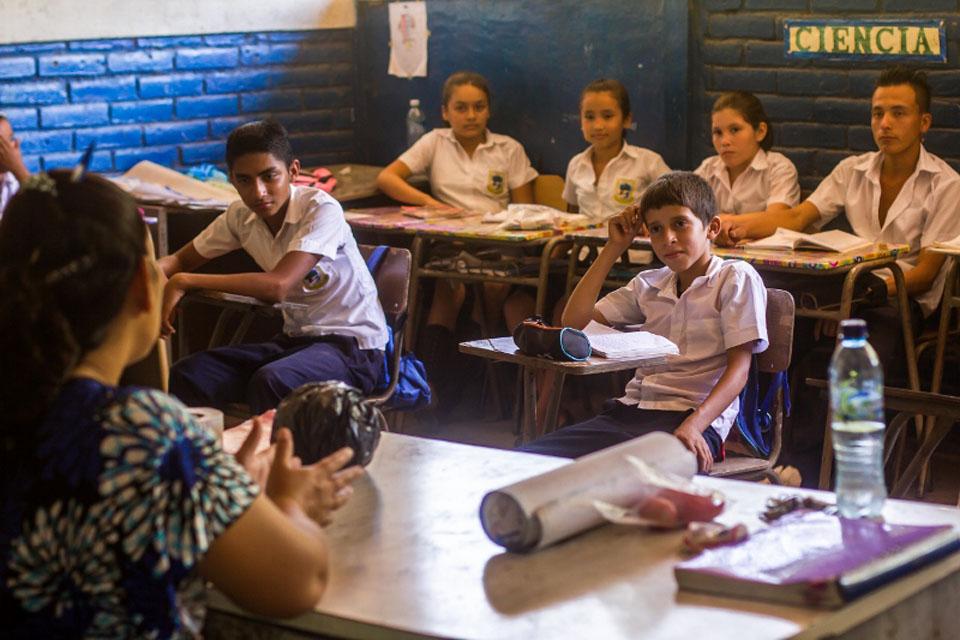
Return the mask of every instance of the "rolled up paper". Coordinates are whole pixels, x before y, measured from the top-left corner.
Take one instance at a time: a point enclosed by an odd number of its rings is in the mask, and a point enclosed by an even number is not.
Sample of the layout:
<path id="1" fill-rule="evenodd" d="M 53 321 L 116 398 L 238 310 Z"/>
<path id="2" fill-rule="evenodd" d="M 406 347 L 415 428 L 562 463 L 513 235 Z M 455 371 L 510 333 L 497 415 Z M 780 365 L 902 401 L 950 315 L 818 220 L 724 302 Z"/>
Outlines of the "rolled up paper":
<path id="1" fill-rule="evenodd" d="M 634 504 L 648 489 L 627 457 L 640 459 L 662 471 L 688 479 L 693 477 L 697 469 L 696 457 L 675 437 L 667 433 L 655 432 L 580 458 L 569 464 L 485 494 L 480 506 L 480 519 L 485 532 L 491 540 L 510 551 L 523 552 L 543 548 L 604 523 L 604 519 L 594 506 L 596 500 L 624 507 Z"/>
<path id="2" fill-rule="evenodd" d="M 224 416 L 223 412 L 215 408 L 209 407 L 191 407 L 187 410 L 201 426 L 214 436 L 217 441 L 222 443 L 223 439 L 224 423 Z"/>

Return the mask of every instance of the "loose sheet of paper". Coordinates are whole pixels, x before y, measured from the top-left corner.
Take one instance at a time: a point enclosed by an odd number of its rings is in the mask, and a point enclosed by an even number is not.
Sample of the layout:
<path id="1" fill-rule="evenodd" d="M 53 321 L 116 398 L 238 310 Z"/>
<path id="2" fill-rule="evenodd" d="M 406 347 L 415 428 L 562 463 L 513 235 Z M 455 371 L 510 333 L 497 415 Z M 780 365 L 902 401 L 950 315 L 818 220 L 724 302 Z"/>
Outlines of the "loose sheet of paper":
<path id="1" fill-rule="evenodd" d="M 388 74 L 404 78 L 427 77 L 427 42 L 428 36 L 426 2 L 396 2 L 389 5 L 390 40 L 390 58 L 388 68 Z"/>

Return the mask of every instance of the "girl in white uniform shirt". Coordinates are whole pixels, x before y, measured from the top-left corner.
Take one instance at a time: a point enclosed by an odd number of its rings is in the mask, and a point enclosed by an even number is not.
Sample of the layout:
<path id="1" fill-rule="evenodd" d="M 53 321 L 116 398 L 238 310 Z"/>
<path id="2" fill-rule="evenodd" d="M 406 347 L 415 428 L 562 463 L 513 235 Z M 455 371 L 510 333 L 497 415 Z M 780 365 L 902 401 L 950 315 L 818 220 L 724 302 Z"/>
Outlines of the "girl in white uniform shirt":
<path id="1" fill-rule="evenodd" d="M 521 144 L 509 136 L 493 133 L 487 129 L 490 112 L 490 93 L 486 79 L 477 73 L 461 71 L 449 76 L 443 86 L 441 117 L 451 126 L 430 131 L 379 174 L 377 184 L 382 191 L 396 200 L 414 205 L 451 206 L 478 212 L 495 212 L 505 209 L 509 203 L 533 203 L 533 181 L 537 176 Z M 457 352 L 454 332 L 465 297 L 465 287 L 461 284 L 439 279 L 436 284 L 426 326 L 421 332 L 419 353 L 433 382 L 439 381 L 438 371 L 449 370 Z M 510 286 L 486 283 L 484 287 L 484 306 L 488 319 L 498 316 L 503 307 L 508 329 L 533 312 L 534 300 L 527 292 L 517 291 L 504 303 Z M 433 197 L 405 182 L 410 175 L 423 172 L 428 173 Z M 437 389 L 440 396 L 446 395 L 443 389 Z"/>
<path id="2" fill-rule="evenodd" d="M 591 146 L 571 159 L 568 165 L 563 195 L 569 209 L 597 219 L 607 219 L 617 214 L 625 207 L 635 203 L 646 186 L 670 169 L 660 155 L 652 151 L 626 143 L 624 139 L 624 130 L 631 125 L 632 118 L 628 93 L 621 82 L 611 79 L 599 79 L 587 85 L 581 94 L 580 109 L 580 122 L 584 138 Z"/>
<path id="3" fill-rule="evenodd" d="M 737 91 L 722 94 L 714 104 L 711 119 L 713 145 L 718 154 L 703 161 L 694 173 L 705 179 L 715 192 L 721 217 L 748 213 L 789 209 L 798 204 L 800 193 L 796 168 L 788 158 L 781 154 L 769 150 L 772 145 L 771 125 L 759 99 L 751 93 Z"/>

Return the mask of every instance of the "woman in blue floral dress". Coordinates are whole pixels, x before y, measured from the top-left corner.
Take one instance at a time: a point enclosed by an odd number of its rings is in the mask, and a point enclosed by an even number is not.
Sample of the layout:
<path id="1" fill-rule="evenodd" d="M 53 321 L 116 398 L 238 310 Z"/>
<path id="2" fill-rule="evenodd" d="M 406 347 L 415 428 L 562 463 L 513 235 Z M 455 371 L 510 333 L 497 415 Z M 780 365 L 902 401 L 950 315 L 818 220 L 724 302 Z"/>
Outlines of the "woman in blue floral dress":
<path id="1" fill-rule="evenodd" d="M 292 457 L 289 432 L 282 429 L 272 460 L 254 459 L 251 454 L 259 426 L 238 455 L 265 485 L 264 489 L 191 418 L 181 403 L 157 390 L 117 386 L 123 367 L 144 357 L 157 341 L 162 286 L 160 273 L 150 254 L 149 235 L 132 199 L 107 181 L 92 175 L 75 181 L 64 171 L 33 177 L 10 203 L 0 224 L 0 518 L 0 635 L 7 637 L 172 638 L 198 636 L 202 627 L 204 580 L 209 580 L 244 608 L 268 616 L 291 616 L 316 604 L 326 584 L 327 552 L 319 521 L 345 500 L 358 469 L 339 470 L 353 454 L 348 449 L 307 468 Z"/>

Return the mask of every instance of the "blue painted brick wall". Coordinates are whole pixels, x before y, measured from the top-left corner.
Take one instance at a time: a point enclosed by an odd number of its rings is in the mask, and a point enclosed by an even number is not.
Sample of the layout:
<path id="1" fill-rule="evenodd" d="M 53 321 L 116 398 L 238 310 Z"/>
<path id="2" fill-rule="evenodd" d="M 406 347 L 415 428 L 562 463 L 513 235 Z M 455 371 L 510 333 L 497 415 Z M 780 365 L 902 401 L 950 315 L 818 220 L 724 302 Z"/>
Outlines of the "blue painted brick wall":
<path id="1" fill-rule="evenodd" d="M 99 145 L 92 164 L 95 171 L 121 172 L 145 158 L 177 169 L 204 161 L 223 165 L 224 140 L 237 125 L 271 115 L 289 127 L 295 151 L 306 166 L 357 160 L 353 125 L 355 67 L 353 30 L 325 30 L 300 32 L 252 33 L 0 45 L 0 111 L 11 120 L 31 171 L 73 165 L 91 140 Z"/>
<path id="2" fill-rule="evenodd" d="M 709 113 L 713 102 L 722 91 L 741 89 L 755 92 L 763 102 L 773 124 L 775 149 L 788 155 L 798 167 L 805 196 L 846 156 L 876 150 L 869 124 L 869 100 L 883 64 L 862 62 L 846 63 L 797 60 L 787 61 L 783 55 L 783 19 L 790 18 L 882 17 L 944 19 L 948 43 L 948 63 L 926 66 L 935 95 L 932 109 L 934 124 L 926 139 L 927 148 L 960 169 L 960 0 L 696 0 L 692 5 L 691 38 L 696 55 L 692 56 L 689 167 L 695 167 L 703 158 L 714 153 L 710 140 Z"/>

